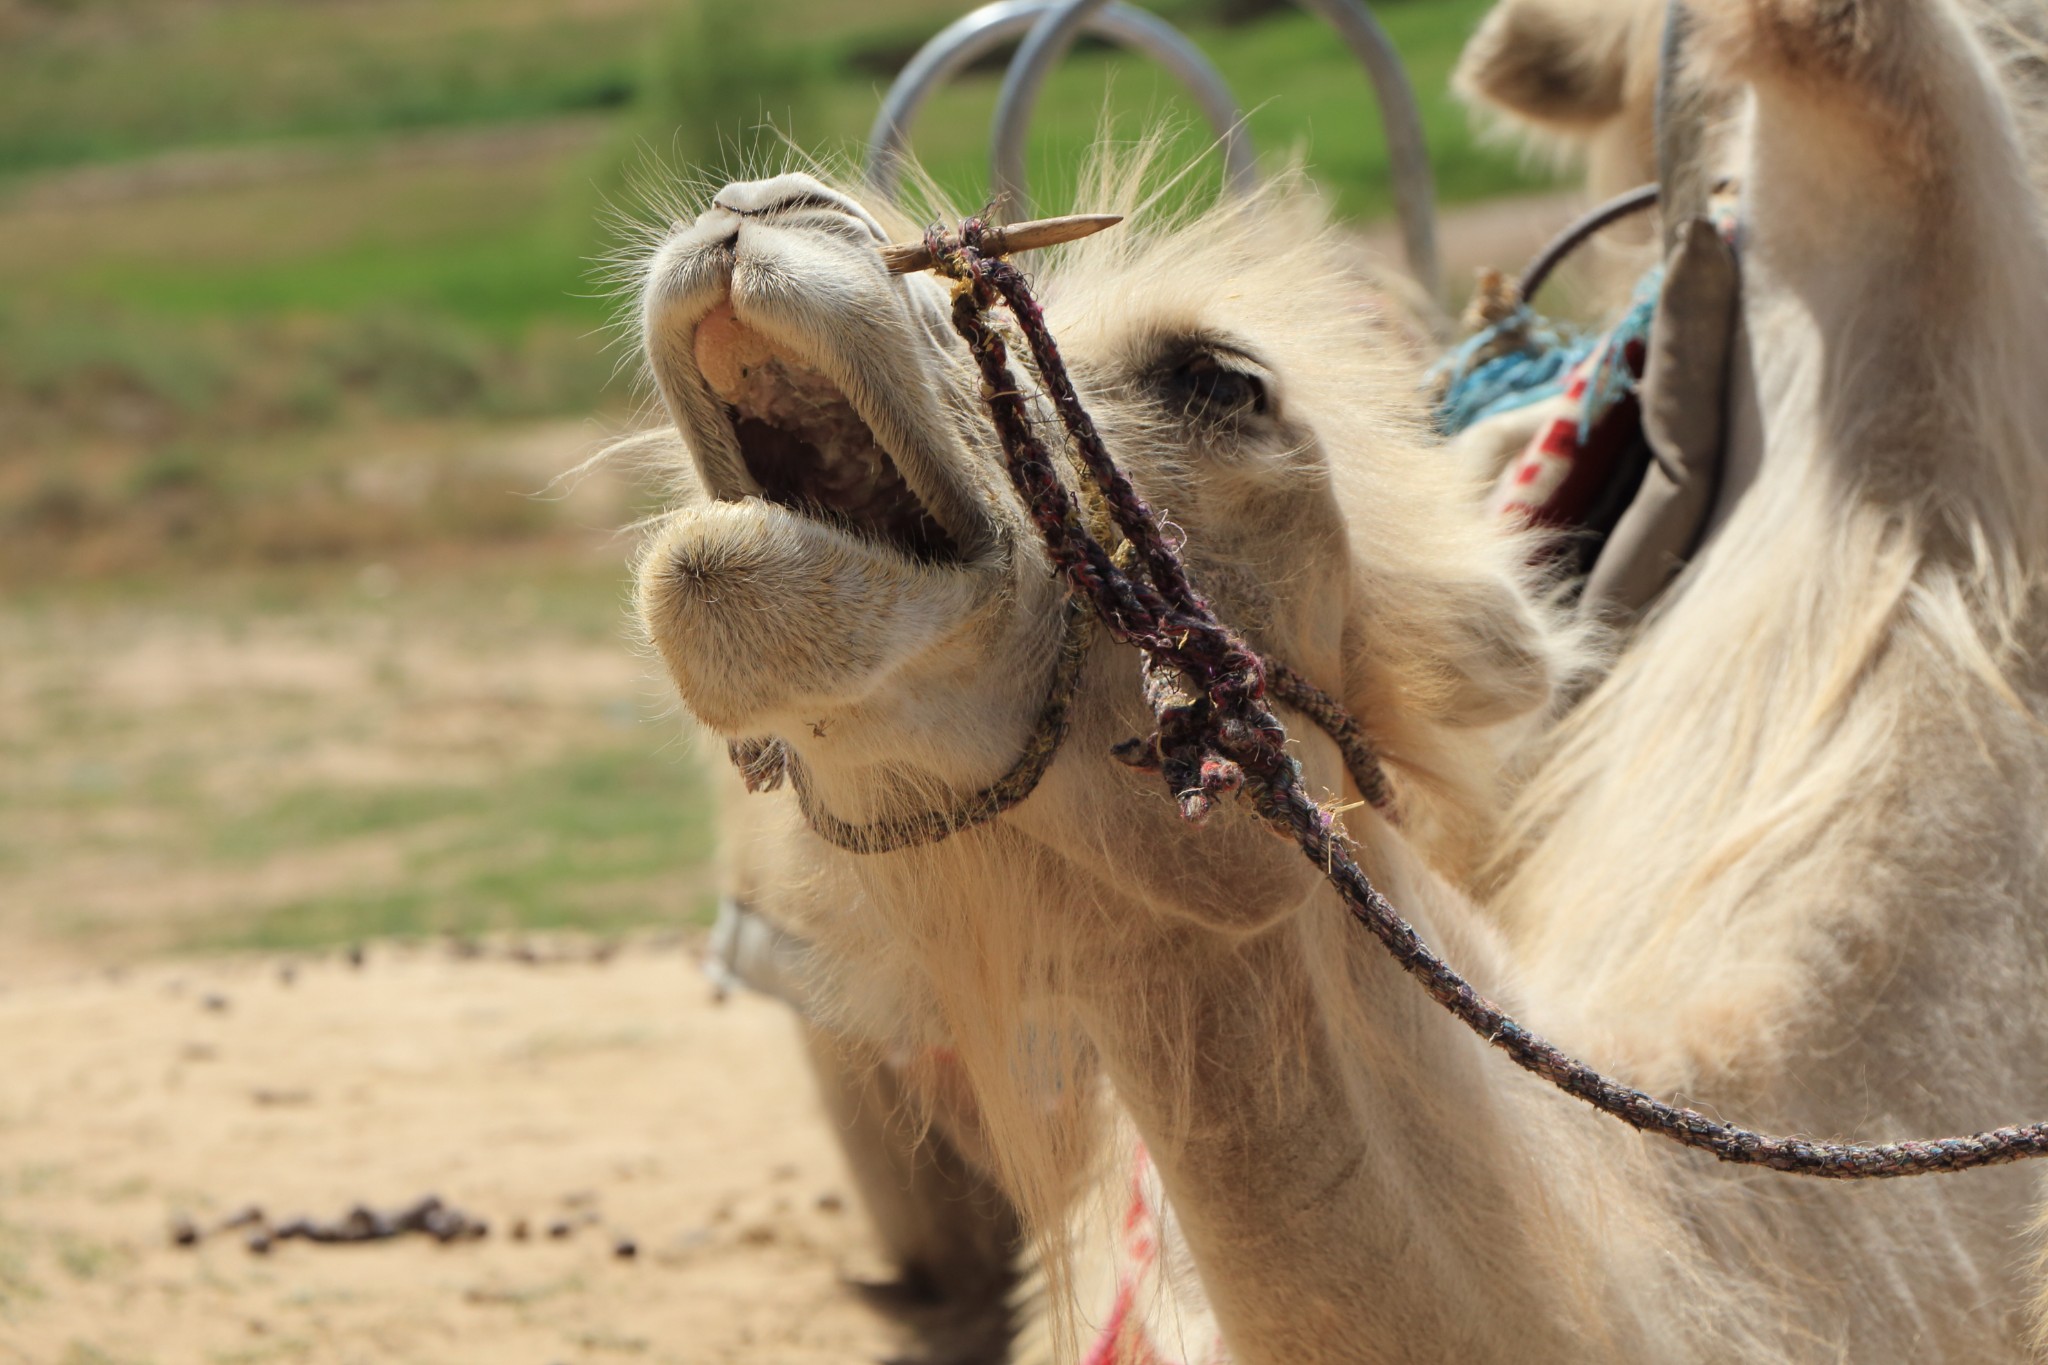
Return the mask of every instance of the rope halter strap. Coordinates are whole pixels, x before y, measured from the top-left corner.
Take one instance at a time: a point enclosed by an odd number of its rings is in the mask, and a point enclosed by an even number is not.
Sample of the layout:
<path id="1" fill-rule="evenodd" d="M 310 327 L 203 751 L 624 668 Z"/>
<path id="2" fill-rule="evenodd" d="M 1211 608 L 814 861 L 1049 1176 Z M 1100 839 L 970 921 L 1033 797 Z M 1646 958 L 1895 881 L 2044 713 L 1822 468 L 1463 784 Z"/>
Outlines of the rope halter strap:
<path id="1" fill-rule="evenodd" d="M 845 821 L 824 808 L 801 761 L 779 740 L 741 740 L 728 745 L 729 756 L 751 792 L 774 789 L 787 777 L 806 820 L 821 838 L 841 849 L 858 854 L 887 853 L 931 843 L 996 818 L 1028 797 L 1048 770 L 1070 728 L 1073 705 L 1093 635 L 1091 615 L 1080 600 L 1069 598 L 1063 610 L 1060 644 L 1044 702 L 1030 734 L 1012 765 L 994 782 L 942 809 L 930 809 L 858 823 Z"/>

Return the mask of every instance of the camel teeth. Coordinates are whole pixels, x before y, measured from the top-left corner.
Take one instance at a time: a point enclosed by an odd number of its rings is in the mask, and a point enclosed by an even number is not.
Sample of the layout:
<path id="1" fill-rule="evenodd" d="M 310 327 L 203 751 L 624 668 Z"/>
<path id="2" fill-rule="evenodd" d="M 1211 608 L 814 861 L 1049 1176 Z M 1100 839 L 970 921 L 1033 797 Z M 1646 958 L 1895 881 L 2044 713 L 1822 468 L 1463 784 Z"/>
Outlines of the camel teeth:
<path id="1" fill-rule="evenodd" d="M 984 237 L 984 253 L 990 255 L 1002 255 L 1047 247 L 1084 238 L 1122 222 L 1122 214 L 1083 214 L 1062 216 L 990 228 Z M 884 245 L 881 253 L 889 273 L 903 274 L 932 268 L 935 263 L 928 247 L 921 241 Z"/>

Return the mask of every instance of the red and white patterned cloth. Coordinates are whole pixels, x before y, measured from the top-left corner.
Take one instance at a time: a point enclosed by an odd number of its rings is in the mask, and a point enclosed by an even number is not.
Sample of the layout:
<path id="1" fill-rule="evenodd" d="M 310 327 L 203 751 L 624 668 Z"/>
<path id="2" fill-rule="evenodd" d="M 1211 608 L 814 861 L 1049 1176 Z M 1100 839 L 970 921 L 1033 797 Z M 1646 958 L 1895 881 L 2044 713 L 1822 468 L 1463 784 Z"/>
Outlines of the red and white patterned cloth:
<path id="1" fill-rule="evenodd" d="M 1121 1220 L 1115 1294 L 1110 1311 L 1081 1360 L 1081 1365 L 1229 1365 L 1229 1356 L 1218 1334 L 1210 1328 L 1206 1348 L 1191 1356 L 1161 1346 L 1155 1317 L 1175 1317 L 1173 1335 L 1185 1338 L 1189 1325 L 1176 1310 L 1171 1287 L 1167 1282 L 1163 1251 L 1169 1232 L 1163 1190 L 1145 1147 L 1140 1142 L 1134 1148 L 1127 1204 Z"/>
<path id="2" fill-rule="evenodd" d="M 1573 531 L 1586 525 L 1589 515 L 1606 494 L 1617 465 L 1633 443 L 1641 439 L 1641 408 L 1632 387 L 1587 421 L 1584 404 L 1594 368 L 1602 361 L 1598 351 L 1573 366 L 1563 392 L 1566 411 L 1543 422 L 1521 454 L 1509 462 L 1499 477 L 1490 500 L 1490 510 L 1528 524 Z M 1633 375 L 1640 376 L 1646 357 L 1642 340 L 1632 338 L 1623 346 L 1621 359 Z"/>

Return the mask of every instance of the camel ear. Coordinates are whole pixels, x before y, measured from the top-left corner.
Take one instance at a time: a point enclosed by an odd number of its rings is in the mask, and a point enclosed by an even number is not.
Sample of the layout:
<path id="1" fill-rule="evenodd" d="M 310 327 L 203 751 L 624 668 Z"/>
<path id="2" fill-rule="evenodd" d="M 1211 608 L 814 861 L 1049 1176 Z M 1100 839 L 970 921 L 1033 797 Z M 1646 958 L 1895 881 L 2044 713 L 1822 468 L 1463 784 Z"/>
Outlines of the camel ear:
<path id="1" fill-rule="evenodd" d="M 1627 6 L 1612 0 L 1499 0 L 1464 48 L 1453 82 L 1461 95 L 1540 125 L 1581 131 L 1607 122 L 1622 111 L 1627 87 L 1631 24 Z"/>

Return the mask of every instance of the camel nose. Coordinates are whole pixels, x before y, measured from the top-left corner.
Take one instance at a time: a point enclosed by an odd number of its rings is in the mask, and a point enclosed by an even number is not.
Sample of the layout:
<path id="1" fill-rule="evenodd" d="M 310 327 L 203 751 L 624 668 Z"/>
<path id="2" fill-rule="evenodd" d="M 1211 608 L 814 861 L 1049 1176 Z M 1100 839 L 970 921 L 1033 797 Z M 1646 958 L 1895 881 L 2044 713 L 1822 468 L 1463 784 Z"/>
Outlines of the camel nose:
<path id="1" fill-rule="evenodd" d="M 722 214 L 740 219 L 777 217 L 803 210 L 823 210 L 844 215 L 862 224 L 878 243 L 889 240 L 879 223 L 858 201 L 804 173 L 793 172 L 763 180 L 730 182 L 714 196 L 712 206 L 700 221 Z"/>

